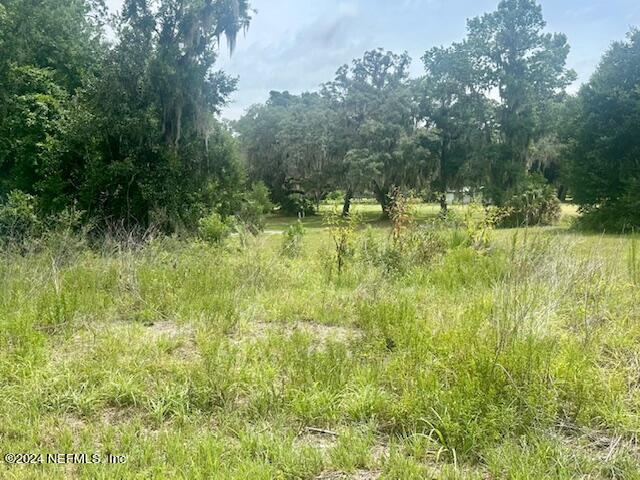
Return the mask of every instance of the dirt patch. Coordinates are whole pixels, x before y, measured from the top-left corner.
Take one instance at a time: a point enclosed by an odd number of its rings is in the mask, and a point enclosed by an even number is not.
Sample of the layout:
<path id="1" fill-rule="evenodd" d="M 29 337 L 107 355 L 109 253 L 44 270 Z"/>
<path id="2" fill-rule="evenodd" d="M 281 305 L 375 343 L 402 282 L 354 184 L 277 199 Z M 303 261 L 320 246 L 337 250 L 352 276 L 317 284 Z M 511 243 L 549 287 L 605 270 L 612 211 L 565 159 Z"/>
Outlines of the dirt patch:
<path id="1" fill-rule="evenodd" d="M 389 446 L 382 444 L 377 444 L 372 448 L 371 455 L 373 461 L 377 464 L 385 460 L 389 457 Z"/>
<path id="2" fill-rule="evenodd" d="M 103 323 L 85 326 L 75 333 L 64 342 L 52 345 L 50 357 L 50 363 L 55 366 L 66 363 L 69 359 L 78 359 L 91 355 L 97 345 L 106 337 L 116 337 L 126 341 L 130 337 L 136 337 L 135 347 L 145 344 L 157 344 L 164 341 L 162 350 L 174 357 L 185 360 L 192 360 L 197 357 L 199 353 L 195 341 L 195 332 L 192 326 L 179 324 L 169 321 L 161 321 L 143 325 L 125 322 Z"/>
<path id="3" fill-rule="evenodd" d="M 86 428 L 86 423 L 85 419 L 72 413 L 65 413 L 60 417 L 58 425 L 62 428 L 67 428 L 76 434 Z"/>
<path id="4" fill-rule="evenodd" d="M 315 480 L 378 480 L 381 476 L 382 472 L 377 470 L 357 470 L 350 474 L 342 472 L 324 472 L 316 477 L 315 476 Z"/>
<path id="5" fill-rule="evenodd" d="M 619 455 L 628 455 L 632 457 L 640 463 L 640 440 L 636 434 L 626 438 L 623 435 L 613 436 L 607 433 L 594 431 L 590 431 L 585 433 L 578 443 L 593 457 L 602 463 L 608 463 Z"/>
<path id="6" fill-rule="evenodd" d="M 156 341 L 162 338 L 167 338 L 174 339 L 187 336 L 191 338 L 194 334 L 194 330 L 191 326 L 178 324 L 170 321 L 159 321 L 145 324 L 145 330 L 146 336 L 152 340 Z"/>
<path id="7" fill-rule="evenodd" d="M 296 440 L 296 445 L 305 446 L 309 446 L 324 453 L 337 445 L 338 434 L 333 432 L 316 430 L 314 429 L 308 429 L 303 431 Z"/>
<path id="8" fill-rule="evenodd" d="M 326 347 L 329 342 L 347 343 L 362 337 L 362 332 L 357 328 L 333 325 L 323 324 L 310 320 L 300 320 L 288 323 L 270 322 L 262 322 L 260 321 L 246 324 L 240 327 L 230 338 L 233 343 L 237 344 L 249 341 L 262 339 L 274 334 L 289 337 L 297 333 L 313 337 L 317 341 L 316 345 L 320 348 Z"/>
<path id="9" fill-rule="evenodd" d="M 60 365 L 70 358 L 82 357 L 88 354 L 91 350 L 94 343 L 94 337 L 88 332 L 83 330 L 76 333 L 65 341 L 61 342 L 52 343 L 53 347 L 50 355 L 49 362 L 53 365 Z"/>
<path id="10" fill-rule="evenodd" d="M 113 408 L 108 408 L 103 411 L 101 417 L 104 424 L 112 426 L 116 426 L 130 423 L 134 417 L 135 413 L 133 409 L 127 408 L 115 408 L 111 407 Z"/>
<path id="11" fill-rule="evenodd" d="M 167 353 L 184 360 L 194 360 L 199 354 L 195 340 L 195 332 L 192 326 L 188 325 L 179 324 L 169 321 L 160 321 L 145 326 L 145 335 L 150 342 L 157 343 L 161 341 L 168 340 L 176 344 L 167 350 Z"/>

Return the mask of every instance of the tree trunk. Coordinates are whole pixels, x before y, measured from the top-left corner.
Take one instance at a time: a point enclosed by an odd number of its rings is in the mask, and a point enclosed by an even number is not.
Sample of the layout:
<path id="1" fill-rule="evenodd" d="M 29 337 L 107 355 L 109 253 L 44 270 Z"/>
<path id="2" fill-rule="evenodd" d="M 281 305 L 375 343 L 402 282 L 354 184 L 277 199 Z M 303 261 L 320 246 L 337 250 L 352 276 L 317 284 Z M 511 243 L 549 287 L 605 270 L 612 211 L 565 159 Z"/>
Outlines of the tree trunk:
<path id="1" fill-rule="evenodd" d="M 348 188 L 345 194 L 342 213 L 343 217 L 348 217 L 350 213 L 351 202 L 353 197 L 353 192 L 351 188 Z"/>
<path id="2" fill-rule="evenodd" d="M 440 197 L 439 201 L 441 210 L 440 214 L 443 216 L 446 216 L 448 212 L 448 207 L 446 194 L 447 193 L 443 192 Z"/>
<path id="3" fill-rule="evenodd" d="M 447 160 L 448 160 L 447 155 L 450 143 L 449 135 L 445 135 L 443 138 L 441 151 L 440 155 L 439 178 L 441 193 L 439 201 L 441 209 L 441 214 L 443 217 L 447 215 L 448 209 L 446 194 L 447 194 L 447 174 L 446 176 Z"/>
<path id="4" fill-rule="evenodd" d="M 565 202 L 568 191 L 567 193 L 567 187 L 564 185 L 560 185 L 557 189 L 557 194 L 558 198 L 561 202 Z"/>
<path id="5" fill-rule="evenodd" d="M 382 209 L 382 214 L 383 218 L 389 218 L 389 208 L 390 204 L 389 191 L 387 188 L 383 188 L 379 186 L 377 182 L 373 182 L 373 189 L 376 199 L 380 205 Z"/>

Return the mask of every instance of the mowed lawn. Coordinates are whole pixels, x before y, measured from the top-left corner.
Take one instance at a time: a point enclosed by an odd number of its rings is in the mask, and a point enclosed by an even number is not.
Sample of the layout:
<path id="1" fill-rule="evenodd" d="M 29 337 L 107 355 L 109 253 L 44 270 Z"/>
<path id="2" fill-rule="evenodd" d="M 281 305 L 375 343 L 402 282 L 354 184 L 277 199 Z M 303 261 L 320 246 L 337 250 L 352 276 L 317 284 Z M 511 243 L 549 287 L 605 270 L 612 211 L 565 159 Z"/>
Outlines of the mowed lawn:
<path id="1" fill-rule="evenodd" d="M 560 227 L 491 231 L 489 248 L 477 249 L 465 242 L 465 229 L 442 228 L 435 233 L 442 243 L 423 261 L 403 262 L 388 246 L 390 230 L 375 205 L 354 205 L 364 225 L 354 236 L 352 252 L 341 275 L 336 272 L 333 242 L 320 216 L 303 219 L 306 230 L 298 256 L 283 255 L 281 233 L 296 219 L 270 217 L 265 234 L 244 243 L 234 236 L 223 247 L 164 238 L 136 247 L 109 243 L 91 248 L 68 241 L 25 255 L 3 251 L 0 263 L 0 453 L 66 453 L 122 456 L 124 463 L 42 463 L 15 465 L 0 461 L 1 479 L 378 479 L 540 479 L 545 478 L 640 479 L 640 241 L 630 236 L 579 234 L 568 228 L 576 209 L 566 206 Z M 417 221 L 427 224 L 438 216 L 437 205 L 416 206 Z"/>

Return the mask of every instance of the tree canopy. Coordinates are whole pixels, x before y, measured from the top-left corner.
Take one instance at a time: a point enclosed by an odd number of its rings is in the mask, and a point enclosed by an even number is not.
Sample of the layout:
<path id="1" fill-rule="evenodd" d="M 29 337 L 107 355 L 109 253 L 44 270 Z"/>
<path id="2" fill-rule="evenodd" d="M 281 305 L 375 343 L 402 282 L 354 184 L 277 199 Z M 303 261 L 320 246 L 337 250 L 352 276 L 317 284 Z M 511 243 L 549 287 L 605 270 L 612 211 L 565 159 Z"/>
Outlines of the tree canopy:
<path id="1" fill-rule="evenodd" d="M 6 180 L 0 185 L 4 193 L 14 189 L 37 195 L 41 210 L 55 212 L 73 205 L 102 222 L 119 221 L 142 225 L 161 218 L 167 228 L 192 224 L 210 207 L 230 212 L 244 181 L 233 139 L 215 118 L 236 86 L 237 80 L 214 69 L 222 35 L 233 50 L 237 33 L 249 25 L 252 13 L 246 0 L 126 0 L 113 25 L 116 40 L 108 42 L 104 33 L 104 4 L 91 0 L 53 0 L 49 9 L 36 2 L 8 1 L 3 6 L 1 21 L 6 24 L 1 37 L 3 79 L 0 130 L 0 167 Z"/>
<path id="2" fill-rule="evenodd" d="M 616 229 L 640 228 L 640 30 L 631 30 L 626 41 L 614 43 L 601 61 L 596 72 L 588 83 L 582 87 L 578 96 L 577 114 L 573 117 L 569 180 L 574 200 L 601 225 Z"/>
<path id="3" fill-rule="evenodd" d="M 566 64 L 570 46 L 565 34 L 548 32 L 541 6 L 534 0 L 501 0 L 495 10 L 468 20 L 466 36 L 448 46 L 424 46 L 422 76 L 410 78 L 410 55 L 376 48 L 342 66 L 315 92 L 296 93 L 272 91 L 266 103 L 252 106 L 238 121 L 223 124 L 218 118 L 239 80 L 215 68 L 223 37 L 232 53 L 238 33 L 248 28 L 254 15 L 247 0 L 126 0 L 117 16 L 108 16 L 103 0 L 3 0 L 0 4 L 0 202 L 9 197 L 36 199 L 40 216 L 76 209 L 97 224 L 158 225 L 169 231 L 197 226 L 198 220 L 214 211 L 223 218 L 250 205 L 251 183 L 262 181 L 281 210 L 294 214 L 311 214 L 330 193 L 340 192 L 344 197 L 343 213 L 348 216 L 352 199 L 360 195 L 373 196 L 387 215 L 397 192 L 408 191 L 438 202 L 446 215 L 448 191 L 481 192 L 483 201 L 507 208 L 543 191 L 545 197 L 572 198 L 589 217 L 614 228 L 638 227 L 640 83 L 640 34 L 634 29 L 625 41 L 613 43 L 590 81 L 574 96 L 565 91 L 577 76 Z"/>
<path id="4" fill-rule="evenodd" d="M 432 47 L 423 55 L 424 75 L 417 79 L 409 79 L 410 57 L 405 53 L 399 54 L 381 49 L 372 50 L 338 69 L 334 79 L 322 85 L 317 107 L 330 112 L 331 125 L 307 125 L 306 137 L 321 139 L 331 159 L 318 171 L 307 170 L 307 184 L 312 176 L 326 187 L 321 190 L 340 189 L 345 192 L 344 212 L 348 214 L 350 198 L 366 191 L 376 197 L 384 213 L 393 200 L 391 193 L 397 188 L 425 192 L 431 199 L 437 192 L 443 211 L 447 208 L 445 192 L 452 189 L 484 190 L 486 199 L 501 205 L 507 202 L 527 180 L 528 173 L 542 171 L 559 184 L 559 173 L 552 170 L 560 164 L 553 125 L 567 98 L 565 89 L 576 77 L 565 65 L 569 47 L 565 35 L 546 33 L 541 7 L 532 0 L 502 0 L 495 11 L 469 20 L 466 38 L 447 47 Z M 278 156 L 280 162 L 293 159 L 284 144 L 259 138 L 256 112 L 262 107 L 254 107 L 240 122 L 240 137 L 250 165 L 268 165 L 267 155 Z M 295 131 L 284 119 L 288 115 L 293 125 L 302 125 L 293 109 L 280 108 L 278 127 L 272 121 L 266 131 L 277 128 L 285 132 Z M 272 97 L 262 111 L 278 108 Z"/>

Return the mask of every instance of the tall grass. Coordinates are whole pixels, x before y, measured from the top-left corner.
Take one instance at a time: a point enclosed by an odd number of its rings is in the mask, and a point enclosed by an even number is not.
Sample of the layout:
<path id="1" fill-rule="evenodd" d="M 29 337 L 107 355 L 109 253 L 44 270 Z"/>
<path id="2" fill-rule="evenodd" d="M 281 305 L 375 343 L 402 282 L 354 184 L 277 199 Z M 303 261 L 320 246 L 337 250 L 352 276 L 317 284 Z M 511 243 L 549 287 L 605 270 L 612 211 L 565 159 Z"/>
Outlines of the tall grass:
<path id="1" fill-rule="evenodd" d="M 337 269 L 336 245 L 326 230 L 307 231 L 294 256 L 283 250 L 281 237 L 260 237 L 248 245 L 233 239 L 219 246 L 155 237 L 142 242 L 111 241 L 99 248 L 81 245 L 63 262 L 51 246 L 28 255 L 6 252 L 0 264 L 0 452 L 112 452 L 128 457 L 122 465 L 0 465 L 2 478 L 343 478 L 614 478 L 639 479 L 640 315 L 636 277 L 636 239 L 580 236 L 555 230 L 494 231 L 479 244 L 468 229 L 430 228 L 413 239 L 436 253 L 393 269 L 386 251 L 395 247 L 387 229 L 349 230 L 349 259 L 340 266 L 340 275 L 327 275 L 327 260 Z M 618 252 L 629 251 L 628 270 Z"/>

